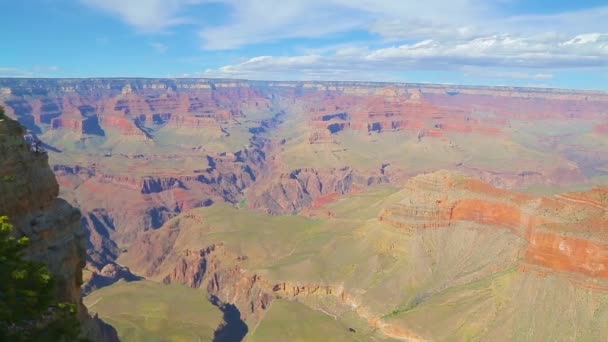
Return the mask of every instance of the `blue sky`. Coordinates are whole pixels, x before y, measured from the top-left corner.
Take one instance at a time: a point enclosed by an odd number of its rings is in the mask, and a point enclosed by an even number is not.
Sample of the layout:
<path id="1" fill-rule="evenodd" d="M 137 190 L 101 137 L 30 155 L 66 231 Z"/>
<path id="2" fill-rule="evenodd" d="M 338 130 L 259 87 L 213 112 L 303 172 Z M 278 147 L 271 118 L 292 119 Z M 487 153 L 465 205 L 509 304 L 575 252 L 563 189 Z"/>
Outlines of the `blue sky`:
<path id="1" fill-rule="evenodd" d="M 559 87 L 608 90 L 608 2 L 604 0 L 424 0 L 51 0 L 1 0 L 0 38 L 4 44 L 0 58 L 0 77 L 216 77 L 293 80 L 358 80 Z"/>

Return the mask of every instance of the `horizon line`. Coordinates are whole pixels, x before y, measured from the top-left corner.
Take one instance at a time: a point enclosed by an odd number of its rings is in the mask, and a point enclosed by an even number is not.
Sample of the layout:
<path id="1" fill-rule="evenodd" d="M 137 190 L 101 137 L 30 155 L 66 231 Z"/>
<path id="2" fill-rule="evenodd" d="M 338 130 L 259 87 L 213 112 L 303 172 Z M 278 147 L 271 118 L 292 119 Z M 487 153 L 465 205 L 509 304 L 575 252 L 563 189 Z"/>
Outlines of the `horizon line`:
<path id="1" fill-rule="evenodd" d="M 345 83 L 356 83 L 386 85 L 417 85 L 455 87 L 486 88 L 507 89 L 553 90 L 592 92 L 602 93 L 608 95 L 608 90 L 585 88 L 566 88 L 547 86 L 527 86 L 505 85 L 485 85 L 475 84 L 453 83 L 418 82 L 388 81 L 375 81 L 353 80 L 282 80 L 260 79 L 235 78 L 193 77 L 158 77 L 136 76 L 88 77 L 0 77 L 0 81 L 11 80 L 192 80 L 246 82 L 252 82 L 269 83 L 273 82 L 280 83 L 315 83 L 319 84 L 330 83 L 338 84 Z"/>

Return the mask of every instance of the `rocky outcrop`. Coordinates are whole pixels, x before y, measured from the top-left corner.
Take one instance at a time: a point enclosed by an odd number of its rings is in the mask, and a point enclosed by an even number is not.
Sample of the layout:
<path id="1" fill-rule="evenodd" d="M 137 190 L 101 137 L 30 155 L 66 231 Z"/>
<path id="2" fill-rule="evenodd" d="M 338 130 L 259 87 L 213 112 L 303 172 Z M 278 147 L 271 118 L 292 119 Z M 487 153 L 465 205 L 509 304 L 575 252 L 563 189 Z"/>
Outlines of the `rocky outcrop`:
<path id="1" fill-rule="evenodd" d="M 297 169 L 287 174 L 283 174 L 266 188 L 261 190 L 257 188 L 258 194 L 250 194 L 248 198 L 250 207 L 261 210 L 274 215 L 296 212 L 312 206 L 315 200 L 323 195 L 348 193 L 358 186 L 362 187 L 389 182 L 388 178 L 381 173 L 365 173 L 359 172 L 349 167 L 339 169 Z"/>
<path id="2" fill-rule="evenodd" d="M 469 167 L 464 163 L 460 163 L 456 169 L 470 176 L 477 178 L 486 183 L 502 189 L 524 189 L 532 185 L 545 184 L 543 185 L 552 186 L 577 182 L 582 182 L 586 179 L 580 168 L 576 167 L 558 167 L 550 171 L 545 173 L 534 171 L 508 172 L 498 172 Z"/>
<path id="3" fill-rule="evenodd" d="M 128 268 L 112 262 L 113 263 L 108 263 L 100 270 L 95 271 L 90 278 L 82 287 L 82 295 L 85 296 L 97 289 L 114 284 L 119 281 L 128 281 L 126 282 L 141 280 L 144 278 L 134 275 Z"/>
<path id="4" fill-rule="evenodd" d="M 206 155 L 208 168 L 194 170 L 191 174 L 175 175 L 158 174 L 147 176 L 140 176 L 128 174 L 110 174 L 93 164 L 85 166 L 73 165 L 55 165 L 54 170 L 64 189 L 74 196 L 73 202 L 78 203 L 83 213 L 82 223 L 88 235 L 87 261 L 97 270 L 103 269 L 106 264 L 112 264 L 122 252 L 117 245 L 128 246 L 146 231 L 160 228 L 166 221 L 184 211 L 198 207 L 208 206 L 218 201 L 236 203 L 244 197 L 243 191 L 254 183 L 260 173 L 266 173 L 265 144 L 264 140 L 253 140 L 251 145 L 235 153 L 211 153 Z M 112 193 L 112 201 L 107 200 L 108 193 Z M 86 201 L 78 201 L 83 197 Z"/>
<path id="5" fill-rule="evenodd" d="M 178 251 L 168 246 L 174 243 L 180 231 L 179 221 L 147 235 L 148 240 L 135 246 L 139 252 L 131 254 L 130 258 L 135 257 L 132 262 L 141 266 L 147 276 L 159 278 L 166 284 L 184 284 L 191 287 L 207 289 L 211 302 L 221 308 L 229 306 L 250 328 L 256 326 L 261 321 L 275 299 L 279 299 L 322 303 L 328 301 L 345 311 L 352 310 L 369 324 L 372 329 L 380 329 L 382 333 L 389 336 L 414 338 L 418 336 L 410 331 L 388 323 L 360 302 L 358 296 L 347 293 L 342 284 L 331 284 L 316 282 L 280 281 L 267 279 L 252 271 L 246 269 L 245 263 L 249 258 L 245 255 L 238 253 L 219 242 L 200 249 Z M 195 214 L 185 213 L 184 218 L 196 222 L 203 219 Z M 147 259 L 152 255 L 163 255 L 162 259 Z M 140 251 L 146 254 L 142 257 Z"/>
<path id="6" fill-rule="evenodd" d="M 51 129 L 65 129 L 89 135 L 103 135 L 106 129 L 127 137 L 145 140 L 151 138 L 150 132 L 142 128 L 142 125 L 151 125 L 155 128 L 166 126 L 170 128 L 194 128 L 211 127 L 219 129 L 219 123 L 244 117 L 243 110 L 269 110 L 269 104 L 267 95 L 245 83 L 197 81 L 192 82 L 161 80 L 59 80 L 13 81 L 2 79 L 0 83 L 4 90 L 1 101 L 23 123 L 31 130 L 38 133 Z"/>
<path id="7" fill-rule="evenodd" d="M 155 238 L 151 248 L 160 252 L 157 256 L 163 256 L 150 262 L 143 260 L 142 264 L 147 270 L 147 276 L 162 276 L 162 281 L 166 284 L 182 284 L 195 288 L 205 288 L 210 296 L 218 298 L 221 302 L 234 305 L 239 309 L 241 317 L 249 326 L 255 326 L 263 316 L 271 301 L 276 297 L 272 292 L 269 284 L 260 281 L 257 275 L 248 273 L 241 266 L 241 262 L 246 258 L 226 249 L 222 243 L 214 244 L 198 250 L 187 250 L 179 252 L 169 249 L 159 249 L 153 245 L 167 245 L 167 242 Z M 159 268 L 162 264 L 171 266 L 167 273 L 159 273 Z"/>
<path id="8" fill-rule="evenodd" d="M 594 278 L 608 278 L 608 244 L 604 241 L 597 241 L 581 238 L 572 237 L 545 231 L 534 231 L 530 236 L 530 245 L 526 252 L 526 261 L 533 264 L 541 265 L 553 270 L 579 273 Z"/>
<path id="9" fill-rule="evenodd" d="M 608 188 L 596 188 L 591 192 L 567 194 L 550 197 L 540 197 L 498 189 L 480 181 L 445 171 L 417 176 L 407 182 L 403 200 L 396 204 L 383 209 L 379 215 L 379 221 L 401 229 L 417 230 L 430 228 L 447 229 L 464 224 L 472 224 L 499 229 L 508 229 L 527 241 L 523 262 L 528 264 L 539 265 L 555 271 L 582 275 L 592 278 L 608 279 Z"/>
<path id="10" fill-rule="evenodd" d="M 219 127 L 219 123 L 242 119 L 247 111 L 255 112 L 269 110 L 273 99 L 288 97 L 295 105 L 311 115 L 311 123 L 314 129 L 310 139 L 313 143 L 325 141 L 325 131 L 330 134 L 350 129 L 367 133 L 401 130 L 416 132 L 422 128 L 432 130 L 427 136 L 432 137 L 441 136 L 448 132 L 473 133 L 492 135 L 500 134 L 512 119 L 543 119 L 548 117 L 601 119 L 603 105 L 608 99 L 606 92 L 532 88 L 452 86 L 425 84 L 410 84 L 358 82 L 269 82 L 253 81 L 231 82 L 227 80 L 117 79 L 59 80 L 22 80 L 0 79 L 3 102 L 22 123 L 37 133 L 50 129 L 65 128 L 89 134 L 99 134 L 103 129 L 113 129 L 126 136 L 136 136 L 145 139 L 147 133 L 138 128 L 137 123 L 158 127 L 187 128 Z M 493 118 L 485 113 L 497 113 L 502 114 Z M 604 131 L 601 124 L 597 131 Z"/>
<path id="11" fill-rule="evenodd" d="M 82 269 L 85 263 L 85 236 L 80 224 L 80 212 L 65 201 L 57 198 L 59 187 L 48 164 L 47 155 L 30 151 L 23 138 L 23 129 L 17 122 L 7 119 L 0 121 L 0 195 L 0 214 L 9 216 L 17 230 L 16 234 L 30 238 L 30 243 L 26 252 L 27 257 L 45 264 L 53 275 L 57 283 L 55 296 L 58 300 L 78 304 L 79 316 L 87 337 L 96 341 L 112 341 L 118 339 L 115 331 L 96 318 L 90 318 L 81 300 Z"/>
<path id="12" fill-rule="evenodd" d="M 390 182 L 395 185 L 422 170 L 434 170 L 436 163 L 454 168 L 503 189 L 524 188 L 534 185 L 582 183 L 605 173 L 608 155 L 593 143 L 572 143 L 571 136 L 553 135 L 551 127 L 535 142 L 536 130 L 521 126 L 523 121 L 537 127 L 581 121 L 595 137 L 606 132 L 605 111 L 608 96 L 605 92 L 503 87 L 485 87 L 357 82 L 273 82 L 191 79 L 111 79 L 51 80 L 0 79 L 0 103 L 7 105 L 9 114 L 50 144 L 56 142 L 58 149 L 83 152 L 56 154 L 55 172 L 62 187 L 62 196 L 81 209 L 87 240 L 87 262 L 98 285 L 120 278 L 115 262 L 122 254 L 147 237 L 147 232 L 160 229 L 168 220 L 192 208 L 227 202 L 273 214 L 287 214 L 318 207 L 368 185 Z M 536 198 L 510 201 L 484 194 L 460 198 L 461 188 L 451 189 L 446 198 L 443 183 L 426 198 L 387 207 L 379 217 L 386 223 L 403 229 L 450 228 L 462 223 L 493 226 L 521 232 L 540 227 L 547 219 L 534 210 Z M 379 153 L 377 164 L 364 165 L 364 169 L 344 168 L 356 154 L 374 154 L 372 144 L 386 137 L 399 144 L 397 153 Z M 284 155 L 296 152 L 325 154 L 324 148 L 331 148 L 330 165 L 293 169 Z M 508 153 L 496 166 L 485 154 L 483 143 L 495 140 Z M 143 254 L 155 264 L 163 262 L 165 245 Z M 44 202 L 50 189 L 38 188 L 39 196 L 31 200 Z M 222 151 L 200 137 L 216 136 Z M 375 170 L 380 163 L 392 164 L 387 172 Z M 296 127 L 279 126 L 283 116 Z M 414 192 L 429 185 L 419 184 L 411 188 Z M 192 268 L 185 268 L 185 279 L 191 277 Z M 511 155 L 514 150 L 526 154 L 521 158 Z M 357 144 L 371 144 L 359 152 Z M 537 265 L 542 259 L 529 254 Z M 51 178 L 50 174 L 40 174 L 39 179 Z M 551 162 L 537 160 L 550 155 Z M 509 171 L 499 169 L 511 162 Z M 597 228 L 593 221 L 584 224 Z M 459 160 L 452 160 L 452 150 Z M 197 265 L 190 258 L 186 264 Z M 251 143 L 242 147 L 249 137 Z"/>
<path id="13" fill-rule="evenodd" d="M 187 189 L 183 182 L 178 179 L 173 177 L 163 178 L 157 178 L 147 176 L 149 177 L 144 177 L 141 192 L 142 194 L 157 193 L 165 191 L 171 189 L 178 188 Z"/>

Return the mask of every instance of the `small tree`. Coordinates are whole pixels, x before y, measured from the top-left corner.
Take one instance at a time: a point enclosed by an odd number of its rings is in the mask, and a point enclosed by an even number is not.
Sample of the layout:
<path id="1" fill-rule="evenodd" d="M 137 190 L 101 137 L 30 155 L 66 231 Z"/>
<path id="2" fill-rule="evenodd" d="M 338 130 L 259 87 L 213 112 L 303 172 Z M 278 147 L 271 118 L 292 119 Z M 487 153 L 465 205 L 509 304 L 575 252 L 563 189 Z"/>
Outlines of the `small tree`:
<path id="1" fill-rule="evenodd" d="M 73 341 L 78 339 L 79 331 L 79 323 L 76 317 L 76 308 L 74 304 L 59 303 L 53 297 L 54 288 L 53 278 L 45 265 L 23 258 L 23 253 L 30 240 L 26 237 L 17 238 L 11 235 L 13 228 L 6 216 L 0 216 L 0 341 Z"/>
<path id="2" fill-rule="evenodd" d="M 5 112 L 3 107 L 1 105 L 0 108 L 0 120 L 6 119 L 5 118 Z"/>

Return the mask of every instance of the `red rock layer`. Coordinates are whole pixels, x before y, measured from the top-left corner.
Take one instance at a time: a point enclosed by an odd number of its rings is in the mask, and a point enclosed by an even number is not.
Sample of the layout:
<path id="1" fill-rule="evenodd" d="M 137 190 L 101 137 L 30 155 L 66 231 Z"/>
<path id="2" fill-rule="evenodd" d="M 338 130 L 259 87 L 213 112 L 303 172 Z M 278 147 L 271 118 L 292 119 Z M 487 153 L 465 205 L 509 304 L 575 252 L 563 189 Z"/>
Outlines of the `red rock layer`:
<path id="1" fill-rule="evenodd" d="M 104 115 L 99 118 L 100 125 L 105 128 L 110 128 L 118 130 L 122 135 L 133 136 L 144 136 L 144 133 L 135 125 L 133 121 L 125 117 Z"/>
<path id="2" fill-rule="evenodd" d="M 384 93 L 368 95 L 350 94 L 342 92 L 310 93 L 299 99 L 304 110 L 311 114 L 311 124 L 314 130 L 310 138 L 311 143 L 330 141 L 327 134 L 336 133 L 346 129 L 350 129 L 367 133 L 404 130 L 418 133 L 419 137 L 444 137 L 448 132 L 469 133 L 476 133 L 490 135 L 499 135 L 508 124 L 507 120 L 503 118 L 483 117 L 476 117 L 472 115 L 462 107 L 456 106 L 449 107 L 438 104 L 433 104 L 426 100 L 420 92 L 408 93 L 391 92 L 387 90 L 388 95 Z"/>
<path id="3" fill-rule="evenodd" d="M 591 241 L 586 239 L 570 237 L 547 232 L 535 231 L 530 235 L 529 245 L 525 257 L 527 262 L 544 266 L 552 269 L 564 271 L 575 272 L 592 277 L 597 277 L 608 278 L 608 244 Z"/>
<path id="4" fill-rule="evenodd" d="M 553 197 L 537 198 L 526 194 L 511 192 L 494 188 L 479 181 L 451 175 L 445 171 L 433 174 L 415 177 L 406 185 L 408 197 L 396 205 L 388 207 L 380 213 L 379 220 L 398 228 L 407 229 L 445 228 L 454 226 L 458 223 L 469 222 L 481 225 L 509 229 L 528 241 L 523 262 L 538 265 L 554 270 L 580 274 L 591 277 L 608 278 L 608 188 L 596 188 L 588 192 L 566 194 Z"/>

